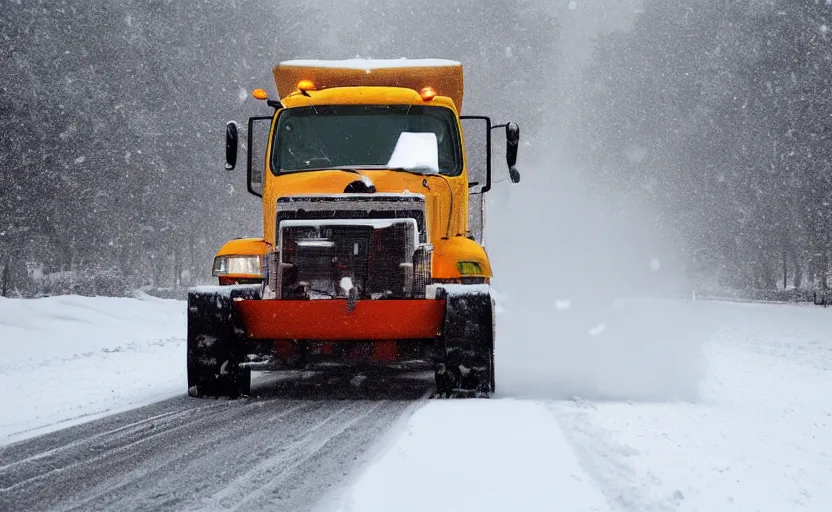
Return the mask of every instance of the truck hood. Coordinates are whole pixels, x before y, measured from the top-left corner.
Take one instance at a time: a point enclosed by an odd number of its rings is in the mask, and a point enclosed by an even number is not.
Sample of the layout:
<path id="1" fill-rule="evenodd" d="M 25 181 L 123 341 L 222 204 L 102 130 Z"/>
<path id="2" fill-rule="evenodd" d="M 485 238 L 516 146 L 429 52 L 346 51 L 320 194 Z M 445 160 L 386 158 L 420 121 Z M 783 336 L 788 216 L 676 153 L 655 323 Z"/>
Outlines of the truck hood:
<path id="1" fill-rule="evenodd" d="M 418 174 L 401 171 L 381 170 L 360 170 L 361 175 L 353 172 L 337 170 L 324 170 L 282 174 L 277 181 L 282 196 L 293 195 L 335 194 L 344 193 L 347 186 L 354 181 L 361 181 L 362 175 L 369 179 L 376 188 L 376 192 L 399 193 L 407 191 L 428 196 L 434 195 L 436 189 L 448 191 L 443 178 L 433 174 Z"/>
<path id="2" fill-rule="evenodd" d="M 422 174 L 381 169 L 360 170 L 360 175 L 354 172 L 339 170 L 308 171 L 284 174 L 272 181 L 273 187 L 270 196 L 275 200 L 279 197 L 296 196 L 344 194 L 347 186 L 354 182 L 362 180 L 362 175 L 371 181 L 376 193 L 410 193 L 423 195 L 425 199 L 426 213 L 431 232 L 443 235 L 449 231 L 457 232 L 464 224 L 461 216 L 454 225 L 451 218 L 453 201 L 465 201 L 466 184 L 459 179 L 450 179 L 434 174 Z M 267 220 L 274 215 L 274 210 L 264 211 Z M 467 212 L 466 202 L 458 207 Z"/>

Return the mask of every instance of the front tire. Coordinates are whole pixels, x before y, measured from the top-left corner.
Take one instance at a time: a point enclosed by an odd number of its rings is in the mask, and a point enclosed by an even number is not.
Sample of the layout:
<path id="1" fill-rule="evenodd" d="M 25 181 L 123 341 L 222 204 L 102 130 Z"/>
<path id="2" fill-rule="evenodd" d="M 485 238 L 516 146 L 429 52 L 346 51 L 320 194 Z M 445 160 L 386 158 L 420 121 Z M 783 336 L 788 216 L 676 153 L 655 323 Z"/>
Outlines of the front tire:
<path id="1" fill-rule="evenodd" d="M 495 338 L 494 311 L 494 303 L 489 293 L 478 286 L 455 288 L 452 294 L 442 289 L 446 300 L 446 315 L 442 338 L 442 360 L 436 368 L 436 395 L 440 397 L 489 397 L 496 389 L 494 345 Z"/>
<path id="2" fill-rule="evenodd" d="M 246 342 L 233 308 L 233 297 L 256 298 L 255 288 L 242 286 L 233 288 L 191 290 L 188 295 L 187 358 L 188 396 L 200 398 L 208 396 L 236 398 L 250 394 L 251 369 L 239 367 L 246 357 Z"/>
<path id="3" fill-rule="evenodd" d="M 249 395 L 251 386 L 251 370 L 247 368 L 240 368 L 239 364 L 242 359 L 227 338 L 222 338 L 216 330 L 211 334 L 203 332 L 192 335 L 189 327 L 188 348 L 188 395 L 197 398 L 226 396 L 230 398 L 236 398 Z M 204 325 L 196 324 L 194 331 L 206 331 Z"/>

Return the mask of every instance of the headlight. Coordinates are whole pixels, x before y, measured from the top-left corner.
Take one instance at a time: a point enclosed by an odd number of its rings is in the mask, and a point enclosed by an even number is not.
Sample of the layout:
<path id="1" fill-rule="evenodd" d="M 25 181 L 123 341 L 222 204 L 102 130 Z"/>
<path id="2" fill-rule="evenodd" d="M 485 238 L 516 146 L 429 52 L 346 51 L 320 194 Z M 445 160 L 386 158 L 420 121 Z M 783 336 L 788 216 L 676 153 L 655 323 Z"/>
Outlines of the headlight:
<path id="1" fill-rule="evenodd" d="M 262 276 L 262 270 L 263 256 L 219 256 L 214 259 L 212 276 L 244 275 L 245 276 Z"/>
<path id="2" fill-rule="evenodd" d="M 482 275 L 483 273 L 480 265 L 478 262 L 468 261 L 460 261 L 456 264 L 460 274 L 464 276 L 469 275 Z"/>

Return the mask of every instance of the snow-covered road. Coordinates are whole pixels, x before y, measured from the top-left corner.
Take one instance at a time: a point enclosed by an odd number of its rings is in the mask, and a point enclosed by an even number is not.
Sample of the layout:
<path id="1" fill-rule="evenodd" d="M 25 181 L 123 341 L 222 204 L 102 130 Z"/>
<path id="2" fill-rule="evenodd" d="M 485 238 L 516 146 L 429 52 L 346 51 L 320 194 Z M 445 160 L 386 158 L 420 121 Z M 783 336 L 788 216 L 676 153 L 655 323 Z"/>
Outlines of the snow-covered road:
<path id="1" fill-rule="evenodd" d="M 374 444 L 402 427 L 396 423 L 421 404 L 431 381 L 420 378 L 404 379 L 368 386 L 363 400 L 336 399 L 347 380 L 334 384 L 327 378 L 309 377 L 291 383 L 258 381 L 252 388 L 258 398 L 246 400 L 196 400 L 182 396 L 0 448 L 0 511 L 60 511 L 212 511 L 216 510 L 308 512 L 332 490 L 340 488 L 353 470 L 375 454 Z M 292 398 L 301 393 L 305 399 Z"/>
<path id="2" fill-rule="evenodd" d="M 341 512 L 378 512 L 384 510 L 419 511 L 440 505 L 444 511 L 554 510 L 689 511 L 737 511 L 832 510 L 832 321 L 832 310 L 812 306 L 631 301 L 591 310 L 562 321 L 548 311 L 526 311 L 514 322 L 506 315 L 503 329 L 515 335 L 503 343 L 503 399 L 475 402 L 431 403 L 418 410 L 398 439 L 345 496 Z M 431 492 L 410 493 L 414 481 Z M 605 341 L 596 328 L 603 318 Z M 545 324 L 532 340 L 529 334 Z"/>
<path id="3" fill-rule="evenodd" d="M 467 511 L 540 510 L 705 511 L 832 510 L 832 310 L 811 306 L 643 300 L 620 300 L 605 304 L 562 300 L 544 308 L 507 304 L 500 316 L 497 360 L 498 396 L 490 400 L 420 401 L 431 379 L 398 382 L 365 380 L 362 389 L 325 379 L 259 380 L 257 397 L 233 402 L 199 401 L 184 397 L 183 304 L 175 301 L 60 297 L 33 301 L 0 300 L 0 385 L 10 406 L 0 412 L 0 433 L 6 443 L 84 419 L 175 395 L 172 399 L 0 448 L 0 502 L 18 510 L 75 505 L 160 510 L 227 509 L 244 502 L 248 509 L 360 512 L 427 510 Z M 74 474 L 55 469 L 72 466 Z"/>

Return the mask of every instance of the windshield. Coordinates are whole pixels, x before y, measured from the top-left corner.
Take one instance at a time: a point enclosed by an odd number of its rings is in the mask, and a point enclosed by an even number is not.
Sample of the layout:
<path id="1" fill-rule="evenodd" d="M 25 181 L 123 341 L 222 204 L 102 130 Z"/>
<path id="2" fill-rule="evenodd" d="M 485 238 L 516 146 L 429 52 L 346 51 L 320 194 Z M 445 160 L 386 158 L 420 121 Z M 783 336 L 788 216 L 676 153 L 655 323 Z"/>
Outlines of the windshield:
<path id="1" fill-rule="evenodd" d="M 272 170 L 276 173 L 282 173 L 340 167 L 384 168 L 388 166 L 403 133 L 430 134 L 435 137 L 438 154 L 438 169 L 441 174 L 453 176 L 461 174 L 462 160 L 457 125 L 452 111 L 443 107 L 400 105 L 329 105 L 287 109 L 280 114 L 275 132 L 276 139 L 272 156 Z"/>

